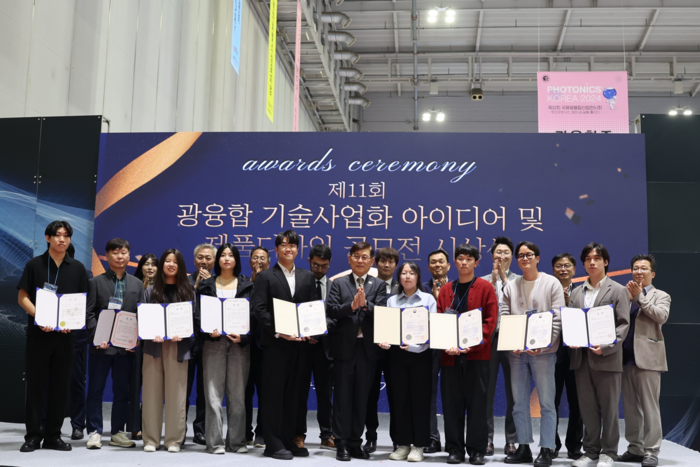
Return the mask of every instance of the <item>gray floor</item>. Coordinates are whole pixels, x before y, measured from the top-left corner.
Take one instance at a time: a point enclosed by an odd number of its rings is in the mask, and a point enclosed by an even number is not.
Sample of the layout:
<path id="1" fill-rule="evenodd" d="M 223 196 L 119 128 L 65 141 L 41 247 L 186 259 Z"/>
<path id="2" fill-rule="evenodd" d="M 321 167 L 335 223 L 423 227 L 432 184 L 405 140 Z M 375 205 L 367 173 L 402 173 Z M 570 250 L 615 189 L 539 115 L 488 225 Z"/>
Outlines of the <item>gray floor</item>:
<path id="1" fill-rule="evenodd" d="M 168 466 L 189 466 L 201 463 L 211 466 L 237 464 L 243 466 L 253 463 L 257 466 L 265 466 L 280 465 L 281 461 L 270 459 L 262 456 L 262 449 L 251 448 L 249 454 L 238 454 L 212 455 L 205 452 L 203 447 L 191 443 L 191 424 L 188 430 L 188 440 L 181 453 L 174 455 L 162 450 L 155 453 L 143 453 L 141 442 L 137 442 L 137 447 L 133 449 L 116 448 L 108 446 L 109 439 L 108 435 L 103 437 L 103 448 L 99 450 L 86 450 L 87 438 L 80 441 L 70 441 L 73 447 L 73 452 L 38 451 L 31 453 L 20 453 L 19 448 L 23 441 L 24 425 L 0 423 L 0 466 L 60 466 L 64 465 L 94 467 L 105 467 L 129 465 Z M 293 463 L 311 466 L 327 466 L 340 464 L 335 459 L 335 451 L 320 450 L 316 435 L 318 428 L 315 417 L 315 412 L 310 412 L 308 421 L 309 433 L 306 446 L 310 449 L 310 458 L 294 458 Z M 700 466 L 700 453 L 664 440 L 660 458 L 660 465 L 669 466 Z M 378 461 L 388 461 L 391 450 L 391 444 L 388 433 L 388 415 L 380 414 L 380 428 L 377 451 L 369 462 Z M 504 456 L 502 452 L 504 422 L 502 418 L 496 418 L 496 455 L 487 459 L 487 465 L 503 465 Z M 425 456 L 425 463 L 445 463 L 446 456 L 444 452 Z M 112 404 L 105 404 L 105 433 L 109 433 L 109 416 Z M 63 427 L 64 441 L 69 442 L 70 424 L 67 418 Z M 555 466 L 569 466 L 572 460 L 558 458 L 554 462 Z M 534 418 L 533 422 L 536 441 L 539 433 L 539 420 Z M 624 452 L 627 443 L 621 435 L 620 446 L 620 453 Z M 560 432 L 565 433 L 567 420 L 560 420 Z M 440 416 L 439 423 L 442 434 L 442 420 Z M 621 420 L 621 429 L 624 429 L 624 420 Z M 352 460 L 353 463 L 361 463 L 365 461 Z M 189 420 L 193 419 L 192 407 Z M 621 466 L 638 464 L 617 464 Z M 536 451 L 536 443 L 531 446 Z"/>

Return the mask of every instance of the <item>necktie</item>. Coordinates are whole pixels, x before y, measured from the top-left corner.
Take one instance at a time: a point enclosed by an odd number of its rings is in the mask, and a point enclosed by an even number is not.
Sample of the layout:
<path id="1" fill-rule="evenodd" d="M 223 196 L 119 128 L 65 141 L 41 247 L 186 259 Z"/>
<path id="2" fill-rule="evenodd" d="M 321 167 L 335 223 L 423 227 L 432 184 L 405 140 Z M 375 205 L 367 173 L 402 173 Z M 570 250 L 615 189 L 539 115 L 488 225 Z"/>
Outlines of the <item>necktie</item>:
<path id="1" fill-rule="evenodd" d="M 357 284 L 358 288 L 363 286 L 364 282 L 364 279 L 360 277 L 357 280 Z M 358 337 L 362 336 L 362 330 L 361 325 L 358 329 Z"/>
<path id="2" fill-rule="evenodd" d="M 322 281 L 318 280 L 316 282 L 316 289 L 318 297 L 319 301 L 320 300 L 324 299 L 322 292 L 321 282 Z"/>

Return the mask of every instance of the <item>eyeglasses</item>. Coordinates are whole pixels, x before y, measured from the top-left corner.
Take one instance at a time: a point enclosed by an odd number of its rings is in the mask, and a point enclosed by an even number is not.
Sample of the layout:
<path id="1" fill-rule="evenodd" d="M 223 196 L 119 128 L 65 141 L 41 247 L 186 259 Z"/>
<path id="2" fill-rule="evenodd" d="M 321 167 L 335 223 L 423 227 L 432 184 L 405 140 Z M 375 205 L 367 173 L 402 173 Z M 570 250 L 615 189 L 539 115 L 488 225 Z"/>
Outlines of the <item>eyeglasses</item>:
<path id="1" fill-rule="evenodd" d="M 565 263 L 567 264 L 558 264 L 554 266 L 554 268 L 555 270 L 570 269 L 574 266 L 573 265 L 569 263 Z"/>
<path id="2" fill-rule="evenodd" d="M 532 253 L 527 253 L 525 254 L 519 254 L 517 257 L 518 260 L 528 259 L 529 260 L 534 258 L 536 254 Z"/>
<path id="3" fill-rule="evenodd" d="M 323 264 L 311 263 L 311 268 L 315 270 L 326 270 L 329 268 L 329 264 Z"/>
<path id="4" fill-rule="evenodd" d="M 411 271 L 412 272 L 403 272 L 399 275 L 402 277 L 409 278 L 409 277 L 413 277 L 417 275 L 416 273 Z"/>
<path id="5" fill-rule="evenodd" d="M 642 272 L 646 273 L 646 272 L 650 271 L 650 268 L 644 267 L 636 267 L 631 270 L 634 272 Z"/>
<path id="6" fill-rule="evenodd" d="M 355 261 L 368 261 L 372 258 L 370 256 L 366 255 L 357 255 L 355 254 L 350 257 Z"/>
<path id="7" fill-rule="evenodd" d="M 498 250 L 494 252 L 495 257 L 496 256 L 508 256 L 512 253 L 508 250 Z"/>

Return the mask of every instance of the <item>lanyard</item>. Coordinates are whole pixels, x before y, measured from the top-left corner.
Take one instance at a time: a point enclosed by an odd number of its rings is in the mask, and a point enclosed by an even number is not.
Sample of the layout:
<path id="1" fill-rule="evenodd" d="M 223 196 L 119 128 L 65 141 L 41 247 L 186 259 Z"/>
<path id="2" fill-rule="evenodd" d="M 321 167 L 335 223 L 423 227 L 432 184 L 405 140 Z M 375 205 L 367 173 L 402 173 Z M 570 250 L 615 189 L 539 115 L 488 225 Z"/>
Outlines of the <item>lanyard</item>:
<path id="1" fill-rule="evenodd" d="M 457 313 L 461 304 L 465 297 L 467 297 L 470 289 L 476 279 L 476 275 L 473 280 L 470 282 L 468 287 L 461 299 L 459 300 L 456 308 L 453 308 Z M 455 296 L 458 297 L 457 292 L 458 294 L 459 288 L 459 282 L 457 282 L 457 284 L 455 288 L 455 292 L 456 292 Z M 454 298 L 452 302 L 453 304 L 454 302 Z"/>
<path id="2" fill-rule="evenodd" d="M 51 257 L 49 254 L 47 264 L 47 282 L 51 283 L 50 282 L 50 263 Z M 57 268 L 57 272 L 54 283 L 52 284 L 55 286 L 57 282 L 60 270 L 60 264 Z"/>
<path id="3" fill-rule="evenodd" d="M 535 298 L 540 278 L 540 276 L 538 273 L 538 277 L 533 287 L 532 294 L 532 306 L 528 309 L 531 310 L 535 310 Z M 527 297 L 525 291 L 524 284 L 525 280 L 524 277 L 521 277 L 521 283 L 522 299 L 524 303 L 526 308 L 527 308 Z"/>

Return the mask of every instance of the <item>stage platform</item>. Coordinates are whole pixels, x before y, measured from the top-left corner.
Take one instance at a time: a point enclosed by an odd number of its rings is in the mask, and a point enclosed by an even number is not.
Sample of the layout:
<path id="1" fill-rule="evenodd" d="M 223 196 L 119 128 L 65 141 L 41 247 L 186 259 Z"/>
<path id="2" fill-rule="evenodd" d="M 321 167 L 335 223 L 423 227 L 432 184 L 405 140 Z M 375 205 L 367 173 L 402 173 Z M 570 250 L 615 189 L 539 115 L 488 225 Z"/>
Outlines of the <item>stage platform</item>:
<path id="1" fill-rule="evenodd" d="M 238 465 L 242 466 L 284 466 L 285 462 L 263 457 L 261 448 L 250 448 L 247 454 L 227 453 L 223 455 L 208 454 L 203 446 L 196 445 L 191 442 L 192 428 L 189 423 L 187 441 L 180 453 L 172 454 L 162 449 L 154 453 L 144 453 L 141 442 L 137 442 L 137 448 L 128 449 L 108 446 L 109 435 L 103 437 L 103 447 L 99 450 L 86 450 L 87 438 L 77 441 L 69 441 L 70 425 L 68 418 L 63 425 L 64 441 L 72 443 L 72 452 L 62 452 L 37 450 L 33 453 L 20 453 L 19 448 L 23 442 L 24 426 L 19 424 L 0 423 L 0 466 L 43 467 L 74 466 L 96 467 L 122 467 L 126 465 L 156 467 L 168 467 L 202 465 L 209 467 Z M 309 412 L 307 443 L 310 453 L 310 458 L 296 458 L 292 461 L 295 465 L 328 466 L 341 464 L 335 458 L 335 452 L 319 449 L 318 428 L 314 412 Z M 700 467 L 700 453 L 664 440 L 658 465 L 680 467 Z M 388 415 L 380 414 L 380 428 L 377 451 L 369 461 L 352 459 L 351 464 L 360 464 L 381 462 L 387 465 L 391 451 L 391 444 L 388 432 Z M 504 418 L 496 418 L 496 455 L 488 457 L 486 465 L 503 465 Z M 447 453 L 441 453 L 425 455 L 425 464 L 445 464 Z M 105 404 L 105 433 L 109 433 L 109 419 L 111 404 Z M 553 466 L 569 466 L 572 460 L 560 457 L 554 460 Z M 534 419 L 535 442 L 531 447 L 535 452 L 539 431 L 539 419 Z M 561 434 L 565 434 L 567 419 L 561 419 L 559 429 Z M 626 442 L 621 435 L 619 453 L 624 453 Z M 439 417 L 440 430 L 443 435 L 442 417 Z M 193 411 L 188 418 L 190 422 L 194 417 Z M 616 463 L 621 466 L 638 464 Z M 622 431 L 624 428 L 624 420 L 620 420 Z"/>

